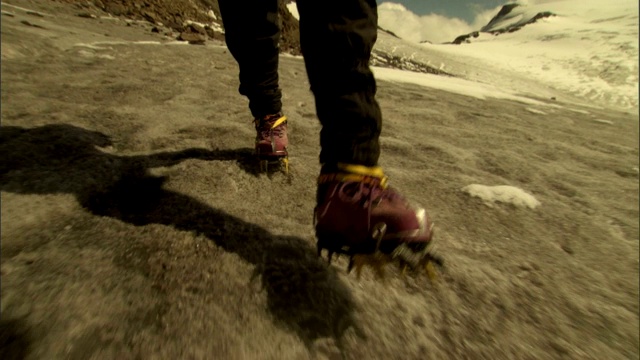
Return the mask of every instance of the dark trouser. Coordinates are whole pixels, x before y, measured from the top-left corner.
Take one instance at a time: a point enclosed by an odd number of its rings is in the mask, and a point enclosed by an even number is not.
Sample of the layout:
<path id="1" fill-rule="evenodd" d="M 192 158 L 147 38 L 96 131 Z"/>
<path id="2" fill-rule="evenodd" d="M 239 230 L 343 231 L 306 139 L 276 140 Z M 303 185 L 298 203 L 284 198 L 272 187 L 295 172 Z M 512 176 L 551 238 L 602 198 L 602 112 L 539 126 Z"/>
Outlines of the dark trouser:
<path id="1" fill-rule="evenodd" d="M 300 15 L 300 30 L 301 46 L 312 91 L 315 96 L 317 114 L 322 126 L 320 137 L 321 150 L 320 162 L 330 168 L 338 162 L 372 166 L 377 165 L 380 152 L 378 139 L 381 131 L 381 111 L 375 99 L 376 86 L 374 77 L 368 66 L 371 52 L 377 37 L 377 9 L 375 0 L 298 0 L 297 4 Z M 240 93 L 248 97 L 252 113 L 256 118 L 281 111 L 281 92 L 278 85 L 278 47 L 279 32 L 277 16 L 277 0 L 218 0 L 225 27 L 227 45 L 240 67 Z"/>

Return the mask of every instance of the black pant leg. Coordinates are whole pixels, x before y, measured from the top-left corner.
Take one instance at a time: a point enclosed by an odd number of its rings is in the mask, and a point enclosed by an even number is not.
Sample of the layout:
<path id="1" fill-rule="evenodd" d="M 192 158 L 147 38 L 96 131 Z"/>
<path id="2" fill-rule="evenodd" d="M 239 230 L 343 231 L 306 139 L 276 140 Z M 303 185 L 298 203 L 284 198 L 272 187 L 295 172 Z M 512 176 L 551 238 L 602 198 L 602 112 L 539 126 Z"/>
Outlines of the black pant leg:
<path id="1" fill-rule="evenodd" d="M 312 91 L 315 95 L 317 114 L 322 125 L 320 137 L 321 148 L 320 163 L 330 166 L 339 162 L 359 164 L 369 166 L 377 165 L 380 152 L 379 139 L 381 129 L 382 117 L 379 105 L 375 99 L 376 85 L 374 77 L 369 67 L 369 62 L 373 46 L 377 38 L 377 6 L 375 0 L 298 0 L 297 4 L 300 15 L 300 34 L 302 51 Z"/>
<path id="2" fill-rule="evenodd" d="M 281 97 L 281 92 L 278 81 L 278 43 L 280 35 L 280 30 L 278 24 L 278 0 L 219 0 L 219 5 L 225 30 L 226 43 L 231 53 L 239 64 L 240 72 L 240 83 L 239 92 L 248 97 L 250 109 L 254 117 L 261 117 L 279 112 L 282 108 Z"/>

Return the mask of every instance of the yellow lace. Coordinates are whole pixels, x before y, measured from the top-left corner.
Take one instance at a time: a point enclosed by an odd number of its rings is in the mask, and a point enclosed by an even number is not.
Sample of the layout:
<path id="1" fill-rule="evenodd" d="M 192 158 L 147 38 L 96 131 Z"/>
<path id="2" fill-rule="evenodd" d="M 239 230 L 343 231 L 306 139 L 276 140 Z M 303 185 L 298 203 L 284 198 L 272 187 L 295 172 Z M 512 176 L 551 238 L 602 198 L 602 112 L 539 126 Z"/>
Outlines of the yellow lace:
<path id="1" fill-rule="evenodd" d="M 318 184 L 335 181 L 344 182 L 362 182 L 366 183 L 373 182 L 379 182 L 379 184 L 383 189 L 387 187 L 387 183 L 388 179 L 380 166 L 369 167 L 361 165 L 353 164 L 338 163 L 337 167 L 341 171 L 337 173 L 321 174 L 318 179 Z"/>
<path id="2" fill-rule="evenodd" d="M 272 129 L 280 125 L 285 122 L 286 122 L 287 118 L 286 116 L 282 116 L 282 117 L 275 121 L 271 127 Z"/>

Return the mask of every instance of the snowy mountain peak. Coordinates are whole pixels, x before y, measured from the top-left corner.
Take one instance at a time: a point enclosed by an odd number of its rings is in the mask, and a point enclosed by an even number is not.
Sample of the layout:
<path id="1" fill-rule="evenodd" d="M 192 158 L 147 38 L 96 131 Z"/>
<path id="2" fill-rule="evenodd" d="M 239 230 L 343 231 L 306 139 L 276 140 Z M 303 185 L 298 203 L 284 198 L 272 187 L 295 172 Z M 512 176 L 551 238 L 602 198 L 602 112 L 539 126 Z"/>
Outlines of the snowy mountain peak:
<path id="1" fill-rule="evenodd" d="M 468 31 L 453 42 L 462 45 L 436 44 L 421 44 L 417 41 L 408 41 L 401 25 L 411 23 L 398 20 L 392 22 L 382 19 L 388 15 L 384 10 L 380 14 L 384 27 L 406 40 L 385 38 L 382 45 L 392 50 L 397 55 L 403 53 L 417 61 L 439 64 L 438 68 L 451 74 L 483 82 L 487 82 L 519 92 L 540 96 L 537 91 L 532 91 L 531 82 L 535 82 L 570 95 L 593 105 L 638 110 L 638 4 L 636 0 L 620 0 L 613 2 L 598 0 L 576 0 L 534 1 L 506 4 L 492 13 L 483 24 L 478 24 L 475 32 L 467 27 Z M 402 15 L 394 11 L 392 18 Z M 415 14 L 407 18 L 415 20 Z"/>
<path id="2" fill-rule="evenodd" d="M 482 32 L 496 33 L 511 32 L 517 30 L 526 25 L 534 23 L 540 19 L 556 15 L 549 11 L 543 11 L 539 12 L 535 11 L 527 11 L 527 7 L 517 3 L 509 4 L 503 6 L 496 16 L 491 19 L 487 25 L 483 26 L 480 30 Z M 522 9 L 522 11 L 517 11 Z"/>

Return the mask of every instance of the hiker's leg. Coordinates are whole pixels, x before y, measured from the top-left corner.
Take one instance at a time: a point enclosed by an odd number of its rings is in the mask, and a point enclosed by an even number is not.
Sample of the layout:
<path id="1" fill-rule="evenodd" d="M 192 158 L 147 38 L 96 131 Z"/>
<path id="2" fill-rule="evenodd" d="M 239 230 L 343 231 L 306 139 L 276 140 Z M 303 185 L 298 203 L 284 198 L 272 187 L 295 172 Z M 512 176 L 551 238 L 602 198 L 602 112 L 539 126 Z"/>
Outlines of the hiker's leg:
<path id="1" fill-rule="evenodd" d="M 377 37 L 377 10 L 375 0 L 298 0 L 297 4 L 300 15 L 300 31 L 302 51 L 312 91 L 315 95 L 317 115 L 322 124 L 320 139 L 321 146 L 320 163 L 330 166 L 339 163 L 358 164 L 368 166 L 377 166 L 380 150 L 378 138 L 381 130 L 381 111 L 375 99 L 376 85 L 374 77 L 369 67 L 369 62 L 372 49 Z"/>
<path id="2" fill-rule="evenodd" d="M 230 0 L 218 0 L 224 26 L 227 46 L 239 65 L 240 71 L 240 93 L 248 97 L 250 102 L 249 106 L 253 116 L 258 119 L 270 114 L 275 114 L 281 111 L 281 92 L 278 82 L 278 43 L 280 35 L 278 23 L 278 0 L 254 0 L 250 1 Z"/>

